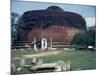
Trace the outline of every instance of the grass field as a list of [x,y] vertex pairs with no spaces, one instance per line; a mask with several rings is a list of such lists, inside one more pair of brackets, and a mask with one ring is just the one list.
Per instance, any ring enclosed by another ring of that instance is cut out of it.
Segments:
[[[96,52],[95,51],[83,50],[76,50],[74,51],[65,51],[62,53],[56,54],[58,55],[53,55],[44,57],[40,57],[38,58],[42,58],[44,63],[55,62],[59,60],[62,60],[67,63],[67,61],[70,61],[71,63],[71,70],[74,71],[78,69],[83,70],[97,69],[96,68]],[[14,60],[15,57],[19,57],[26,54],[36,54],[34,52],[30,51],[26,51],[23,53],[20,51],[12,51],[12,60],[11,58],[12,63],[14,63],[18,68],[19,66],[19,60]],[[28,64],[32,63],[32,58],[28,58],[30,59],[26,59],[26,64]],[[25,69],[24,70],[19,73],[31,73],[29,70]]]

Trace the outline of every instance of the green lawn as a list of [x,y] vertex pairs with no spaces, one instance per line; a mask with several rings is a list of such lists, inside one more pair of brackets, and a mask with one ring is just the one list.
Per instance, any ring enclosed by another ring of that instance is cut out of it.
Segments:
[[[65,51],[62,53],[55,55],[43,57],[40,58],[43,58],[44,63],[55,62],[59,60],[62,60],[66,62],[66,64],[68,60],[69,61],[71,62],[71,69],[75,71],[75,70],[79,69],[84,70],[96,69],[96,52],[95,51],[83,50],[77,50],[73,51]],[[12,61],[18,68],[19,66],[19,60],[13,60],[14,57],[21,56],[23,54],[30,54],[34,53],[31,51],[27,51],[23,53],[18,51],[12,51]],[[30,64],[32,60],[33,59],[27,59],[26,62],[26,64]],[[22,73],[32,73],[26,69],[21,72]]]

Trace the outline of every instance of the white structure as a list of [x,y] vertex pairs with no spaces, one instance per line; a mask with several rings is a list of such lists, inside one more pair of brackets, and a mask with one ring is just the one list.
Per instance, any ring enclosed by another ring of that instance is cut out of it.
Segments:
[[20,66],[25,66],[25,58],[21,58],[20,61]]
[[71,62],[69,61],[68,60],[66,67],[68,72],[69,70],[70,72],[71,67],[70,66]]
[[52,49],[52,38],[50,38],[50,43]]
[[32,60],[33,63],[36,63],[36,58],[35,56]]
[[43,63],[43,59],[39,59],[37,64],[40,65],[44,64]]
[[47,39],[43,38],[41,40],[41,49],[43,50],[47,49]]
[[62,71],[62,69],[60,65],[58,65],[54,68],[57,68],[53,71],[57,72]]
[[36,43],[36,38],[34,38],[34,50],[37,50]]
[[88,49],[93,49],[93,46],[88,46]]
[[11,69],[14,73],[16,70],[16,66],[13,64],[11,64]]
[[[66,66],[67,67],[64,61],[60,60],[62,61],[57,61],[58,65],[60,65],[61,69],[61,71],[66,71],[67,70]],[[68,65],[68,67],[69,67],[69,66]]]

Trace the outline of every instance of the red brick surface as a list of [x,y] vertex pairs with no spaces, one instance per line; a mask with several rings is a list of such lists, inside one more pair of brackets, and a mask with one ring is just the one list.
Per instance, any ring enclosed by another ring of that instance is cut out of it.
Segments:
[[55,25],[51,26],[45,29],[41,28],[33,28],[33,29],[29,31],[30,30],[23,30],[23,32],[21,36],[22,36],[21,40],[26,41],[33,41],[34,39],[34,37],[38,40],[42,38],[43,37],[47,39],[49,41],[51,37],[53,40],[53,41],[57,41],[59,42],[62,41],[60,42],[69,41],[70,42],[73,38],[73,36],[77,33],[81,31],[80,29],[72,27],[60,26],[62,25],[58,26],[60,25],[56,26],[57,25],[53,26]]

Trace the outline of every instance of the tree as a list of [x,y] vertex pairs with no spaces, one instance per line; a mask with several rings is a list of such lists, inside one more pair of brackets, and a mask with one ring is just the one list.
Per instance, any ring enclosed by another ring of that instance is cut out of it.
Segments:
[[93,40],[92,39],[93,42],[92,43],[94,47],[96,43],[96,27],[94,26],[90,26],[92,27],[88,27],[88,34],[90,35]]
[[11,15],[11,20],[12,26],[14,24],[15,20],[18,16],[20,14],[18,14],[14,12],[12,12]]
[[51,6],[47,8],[47,10],[52,11],[63,11],[63,9],[57,6]]
[[91,46],[95,46],[95,30],[91,29],[89,29],[89,30],[85,32],[81,32],[75,35],[72,41],[72,44],[75,44],[79,46],[83,46],[86,47]]
[[19,18],[19,14],[14,12],[12,12],[11,15],[11,37],[12,43],[16,42],[17,41],[18,33],[18,29],[19,25],[18,22]]

